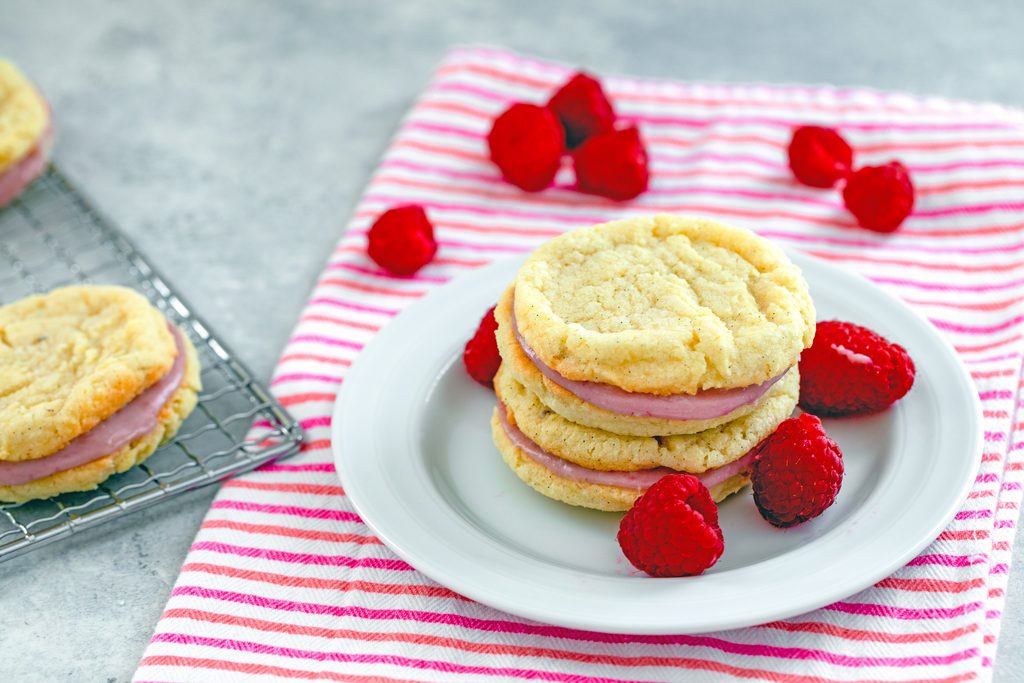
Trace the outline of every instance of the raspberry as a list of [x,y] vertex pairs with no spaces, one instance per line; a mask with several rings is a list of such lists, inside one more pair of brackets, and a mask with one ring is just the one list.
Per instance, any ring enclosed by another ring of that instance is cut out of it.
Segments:
[[647,189],[649,177],[647,153],[636,127],[632,126],[621,130],[614,130],[593,136],[578,147],[573,154],[578,190],[620,201],[634,198]]
[[494,121],[487,138],[491,158],[507,181],[526,191],[539,191],[551,185],[560,166],[564,148],[564,135],[556,115],[546,108],[531,104],[515,103],[504,112]]
[[433,228],[423,208],[417,205],[407,205],[390,209],[379,216],[369,230],[367,251],[369,256],[379,265],[393,274],[410,275],[432,260],[437,250],[437,244],[434,239]]
[[598,80],[584,72],[578,72],[557,91],[550,99],[547,106],[557,115],[565,130],[565,137],[568,148],[572,149],[593,135],[612,130],[615,120],[615,113]]
[[866,166],[859,169],[849,177],[843,191],[844,204],[855,217],[860,226],[878,232],[891,232],[896,230],[911,212],[914,204],[914,188],[908,171],[899,161],[892,161],[882,166]]
[[851,323],[832,320],[817,323],[813,345],[802,353],[799,364],[801,379],[800,406],[803,410],[819,415],[841,415],[876,412],[885,409],[908,392],[914,383],[915,365],[905,349],[864,327]]
[[842,454],[836,443],[826,435],[819,418],[805,413],[780,424],[776,431],[758,446],[758,452],[753,461],[751,474],[755,503],[763,518],[773,525],[784,528],[796,525],[818,516],[833,503],[841,487],[844,471]]
[[795,129],[788,148],[789,166],[799,182],[813,187],[826,188],[833,187],[838,180],[848,175],[852,169],[853,152],[850,146],[834,129],[816,126],[803,126]]
[[494,313],[496,307],[491,307],[481,320],[477,329],[473,336],[465,345],[463,356],[464,364],[469,375],[480,384],[487,387],[493,388],[493,379],[501,363],[496,340],[497,323]]
[[699,574],[717,562],[724,550],[723,536],[718,523],[718,511],[708,491],[696,477],[686,474],[665,475],[639,497],[621,521],[617,538],[623,553],[634,566],[655,577],[691,576]]

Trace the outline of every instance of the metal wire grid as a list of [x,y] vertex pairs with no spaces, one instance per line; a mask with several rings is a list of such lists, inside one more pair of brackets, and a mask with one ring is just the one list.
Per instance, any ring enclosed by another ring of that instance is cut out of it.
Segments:
[[[138,251],[93,208],[53,167],[0,215],[0,305],[59,286],[85,282],[126,285],[141,292],[190,337],[201,359],[203,388],[196,408],[173,438],[142,464],[107,480],[95,491],[62,495],[48,500],[16,504],[0,502],[0,561],[195,488],[209,484],[296,452],[303,436],[299,425],[216,337]],[[255,435],[249,433],[254,420],[263,425]]]

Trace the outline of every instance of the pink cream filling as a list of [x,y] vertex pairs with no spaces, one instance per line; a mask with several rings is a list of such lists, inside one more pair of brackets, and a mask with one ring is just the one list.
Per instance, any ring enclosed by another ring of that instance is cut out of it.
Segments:
[[34,180],[42,174],[45,169],[54,138],[54,131],[52,122],[48,122],[46,127],[40,135],[39,139],[29,153],[0,173],[0,208],[12,201]]
[[31,460],[0,462],[0,485],[12,486],[24,484],[59,472],[83,465],[113,453],[138,438],[153,431],[157,427],[159,413],[180,386],[185,373],[185,349],[182,334],[175,325],[168,324],[176,343],[178,353],[170,370],[159,380],[117,412],[84,434],[71,441],[67,446],[51,455]]
[[[505,406],[499,402],[499,417],[506,433],[510,440],[533,461],[560,477],[591,484],[613,486],[634,490],[646,490],[662,477],[671,474],[683,473],[666,467],[660,467],[635,471],[600,471],[582,467],[550,453],[543,449],[508,421]],[[749,469],[756,452],[756,447],[740,458],[721,467],[711,469],[699,474],[693,474],[709,489]]]
[[694,395],[678,394],[664,396],[629,392],[611,385],[596,382],[572,380],[561,375],[542,361],[521,335],[513,313],[511,317],[513,331],[521,348],[538,370],[552,381],[583,400],[599,408],[622,415],[679,420],[695,420],[712,419],[726,415],[741,407],[755,402],[786,374],[785,372],[761,384],[735,389],[712,389],[701,391]]

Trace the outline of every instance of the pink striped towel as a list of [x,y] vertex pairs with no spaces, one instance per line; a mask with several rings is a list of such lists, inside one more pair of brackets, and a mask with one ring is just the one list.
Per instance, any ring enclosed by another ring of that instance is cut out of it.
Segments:
[[[625,206],[568,191],[565,186],[527,195],[502,182],[486,158],[484,137],[494,116],[513,100],[542,102],[571,69],[496,49],[463,48],[450,53],[398,132],[328,263],[277,367],[272,388],[308,430],[302,454],[225,483],[203,524],[137,672],[136,680],[506,681],[520,679],[590,682],[748,679],[778,681],[960,681],[990,679],[1024,470],[1024,426],[1018,420],[1024,319],[1024,112],[853,88],[701,84],[609,77],[604,80],[621,114],[639,123],[652,155],[652,189]],[[512,252],[523,252],[574,226],[657,210],[716,216],[862,273],[918,308],[952,341],[971,370],[983,401],[986,433],[984,461],[973,490],[949,528],[911,564],[867,590],[812,613],[752,628],[698,636],[632,637],[590,633],[532,623],[464,599],[419,574],[374,538],[355,514],[335,473],[329,446],[332,400],[351,362],[379,328],[423,293],[470,269]],[[880,163],[898,155],[910,168],[919,192],[916,212],[893,237],[855,229],[837,194],[795,185],[784,162],[791,127],[810,122],[838,126],[857,148],[860,163]],[[379,211],[402,202],[421,202],[437,226],[441,246],[437,260],[413,278],[394,278],[379,270],[364,254],[364,232]]]

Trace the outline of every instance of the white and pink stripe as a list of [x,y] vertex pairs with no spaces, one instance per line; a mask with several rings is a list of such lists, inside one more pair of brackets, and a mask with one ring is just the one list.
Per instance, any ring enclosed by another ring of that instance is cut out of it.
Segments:
[[[1024,112],[850,87],[695,84],[611,77],[605,82],[622,115],[638,122],[649,144],[654,172],[651,190],[626,206],[571,192],[564,172],[556,189],[528,196],[503,183],[487,161],[484,137],[490,120],[512,99],[541,100],[570,73],[568,68],[495,49],[467,48],[453,51],[401,126],[312,294],[271,380],[274,392],[301,421],[308,435],[302,454],[224,484],[197,537],[136,675],[136,681],[236,680],[407,681],[651,681],[743,679],[795,682],[986,680],[991,676],[1013,538],[1024,486],[1024,420],[1020,418],[1024,324]],[[810,614],[748,629],[698,636],[635,637],[589,633],[528,622],[469,601],[420,575],[375,539],[350,506],[334,472],[329,445],[331,404],[350,364],[379,328],[417,297],[463,272],[509,253],[521,253],[574,226],[659,210],[696,213],[731,221],[864,274],[922,310],[961,352],[979,388],[986,422],[986,447],[974,490],[947,530],[907,567],[863,592]],[[784,152],[791,127],[803,123],[838,125],[869,164],[899,155],[910,167],[919,191],[916,212],[894,236],[857,231],[835,195],[795,185],[786,169]],[[412,278],[388,276],[364,256],[365,231],[377,213],[391,205],[415,201],[427,206],[441,245],[437,260]]]

